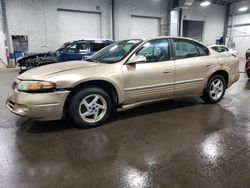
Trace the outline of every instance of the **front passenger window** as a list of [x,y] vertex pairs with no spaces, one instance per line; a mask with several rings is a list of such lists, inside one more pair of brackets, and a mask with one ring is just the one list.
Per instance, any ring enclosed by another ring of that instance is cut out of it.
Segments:
[[78,53],[79,51],[77,47],[77,44],[74,44],[70,46],[64,51],[67,53]]
[[141,49],[136,53],[136,55],[140,55],[146,57],[148,63],[149,62],[158,62],[165,61],[169,60],[169,44],[167,39],[158,39],[156,40],[150,41],[145,43]]

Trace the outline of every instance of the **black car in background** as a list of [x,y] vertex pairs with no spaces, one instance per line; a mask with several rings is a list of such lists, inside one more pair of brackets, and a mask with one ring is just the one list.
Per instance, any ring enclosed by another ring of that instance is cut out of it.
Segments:
[[246,63],[245,67],[246,73],[249,79],[250,77],[250,47],[246,52]]
[[92,55],[96,52],[109,45],[113,43],[113,41],[111,40],[79,40],[77,41],[67,42],[65,43],[60,47],[50,52],[42,53],[36,53],[27,55],[19,59],[18,58],[17,64],[20,73],[22,73],[29,69],[44,65],[60,62],[76,60],[81,60],[86,59]]
[[250,58],[250,47],[246,52],[246,60]]
[[246,64],[245,68],[248,78],[250,78],[250,57],[249,57],[246,62]]

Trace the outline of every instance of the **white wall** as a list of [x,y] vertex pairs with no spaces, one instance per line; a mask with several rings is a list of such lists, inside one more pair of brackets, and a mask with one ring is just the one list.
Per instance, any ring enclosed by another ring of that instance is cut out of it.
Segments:
[[164,0],[116,0],[115,3],[115,34],[116,40],[120,40],[127,39],[130,37],[131,25],[131,15],[142,16],[152,17],[156,17],[161,18],[161,30],[160,34],[162,35],[166,34],[167,28],[167,16],[168,6],[167,8],[168,1]]
[[183,15],[182,19],[187,20],[204,21],[205,23],[204,27],[203,40],[202,42],[206,45],[210,45],[215,44],[216,40],[223,36],[225,17],[225,10],[226,12],[225,6],[213,4],[207,7],[201,7],[199,2],[194,2],[191,7],[190,6],[187,10],[183,10]]
[[[87,11],[101,12],[101,38],[112,38],[111,15],[111,0],[6,0],[6,5],[9,31],[10,35],[28,35],[29,45],[29,51],[35,52],[42,51],[46,51],[54,48],[60,45],[58,37],[58,15],[57,8]],[[155,17],[160,18],[161,22],[160,34],[163,35],[167,33],[167,23],[168,5],[169,1],[165,0],[115,0],[115,40],[120,40],[130,38],[131,20],[131,15]],[[100,9],[96,8],[100,6]]]
[[[246,1],[242,1],[237,3],[233,3],[231,7],[230,6],[230,11],[229,26],[233,25],[234,26],[231,30],[230,26],[228,29],[228,36],[231,36],[235,45],[235,49],[239,52],[240,57],[245,58],[245,53],[248,48],[250,48],[250,4],[250,0]],[[248,11],[243,13],[239,13],[238,9],[241,7],[245,7],[243,6],[247,6],[249,9]],[[227,42],[228,40],[228,39],[227,37]],[[233,16],[233,20],[232,19]]]
[[[60,45],[58,38],[58,8],[85,11],[101,12],[102,34],[102,38],[111,38],[110,25],[110,0],[57,0],[6,0],[6,6],[8,22],[9,31],[10,35],[28,35],[29,45],[29,50],[34,52],[41,51],[46,51],[54,48]],[[100,6],[100,10],[96,8]]]

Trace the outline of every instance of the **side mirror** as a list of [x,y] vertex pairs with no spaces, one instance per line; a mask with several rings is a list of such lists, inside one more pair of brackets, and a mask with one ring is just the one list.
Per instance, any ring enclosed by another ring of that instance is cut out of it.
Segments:
[[143,63],[147,62],[147,61],[146,57],[140,55],[136,55],[130,59],[127,63],[128,64]]

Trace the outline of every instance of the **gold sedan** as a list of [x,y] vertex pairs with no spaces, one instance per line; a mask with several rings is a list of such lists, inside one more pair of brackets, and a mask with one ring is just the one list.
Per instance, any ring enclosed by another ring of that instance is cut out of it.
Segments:
[[131,108],[145,104],[179,97],[194,96],[201,97],[206,103],[217,103],[223,98],[226,89],[239,79],[239,59],[229,54],[220,54],[191,39],[176,37],[159,37],[145,40],[136,39],[117,42],[101,50],[85,61],[75,61],[60,63],[44,66],[30,70],[17,77],[13,84],[11,92],[6,103],[8,109],[15,114],[38,120],[58,120],[63,118],[68,113],[78,126],[84,128],[97,126],[102,124],[111,114],[113,110],[122,110]]

